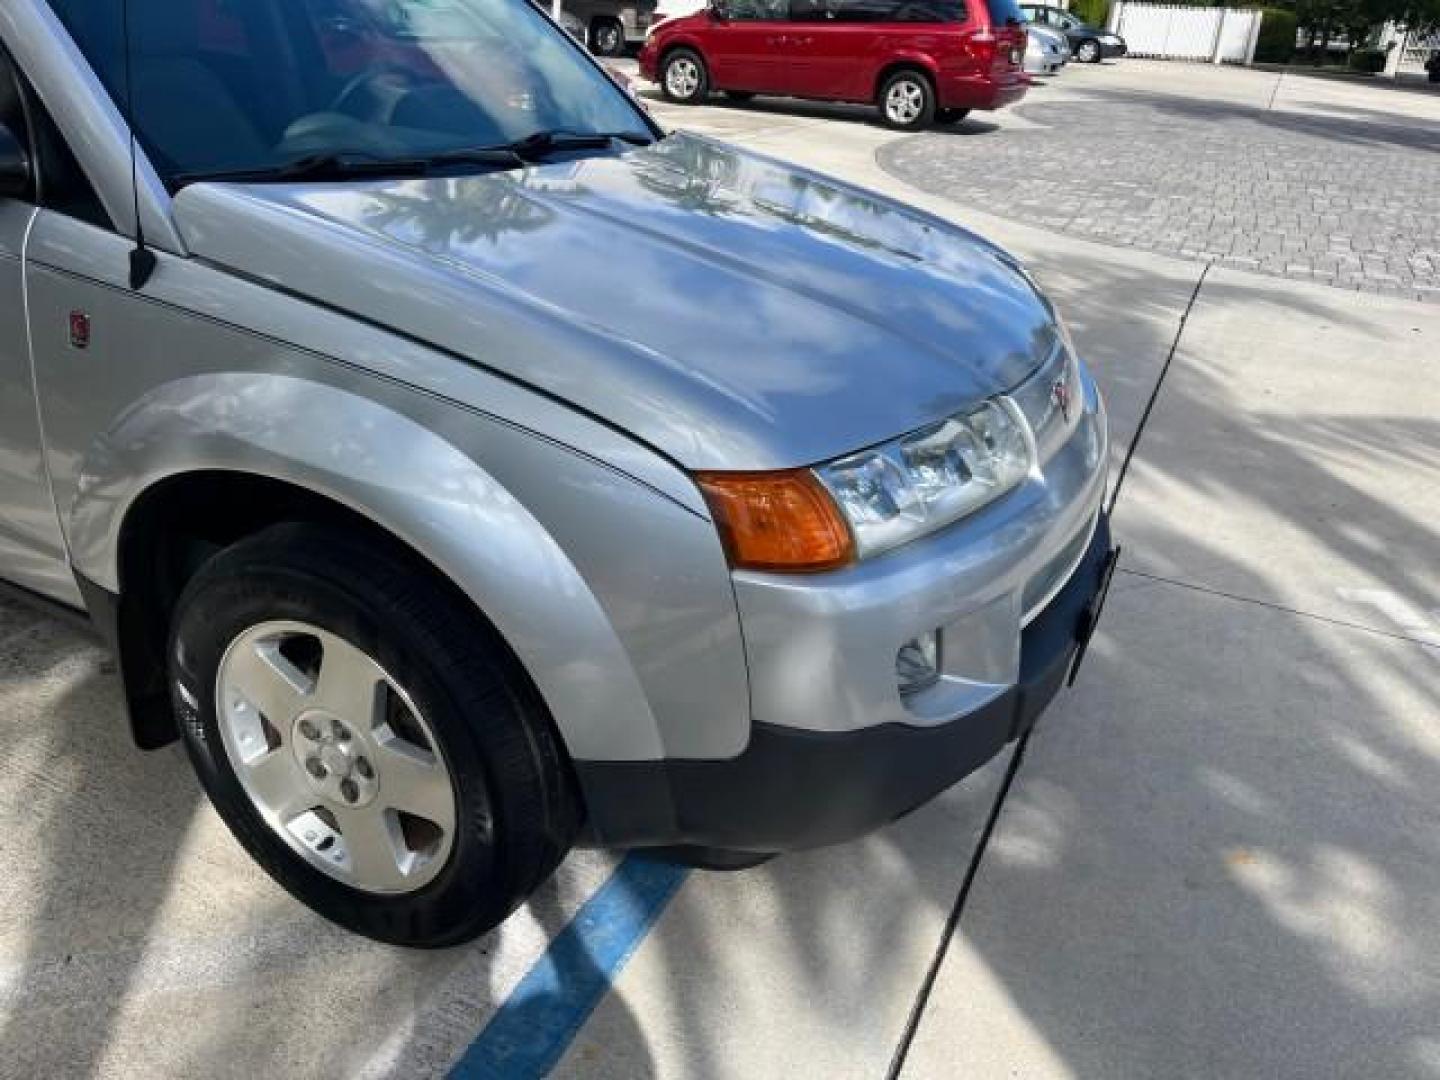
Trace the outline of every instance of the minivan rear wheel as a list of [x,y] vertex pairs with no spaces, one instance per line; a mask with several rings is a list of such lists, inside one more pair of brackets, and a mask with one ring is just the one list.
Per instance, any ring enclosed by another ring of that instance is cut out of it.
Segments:
[[666,98],[677,103],[692,104],[703,101],[708,94],[709,86],[708,70],[702,58],[696,53],[688,49],[677,49],[666,56],[662,65],[661,80],[662,90]]
[[461,943],[496,926],[548,877],[570,846],[581,816],[573,777],[548,714],[521,667],[490,625],[461,597],[399,548],[318,526],[282,524],[241,542],[213,557],[191,579],[178,602],[169,647],[172,696],[188,754],[215,808],[241,844],[276,881],[313,910],[352,930],[391,944],[434,948]]
[[928,127],[934,120],[936,109],[935,93],[928,78],[920,72],[906,69],[893,73],[882,83],[877,102],[881,117],[886,125],[897,130],[915,131]]

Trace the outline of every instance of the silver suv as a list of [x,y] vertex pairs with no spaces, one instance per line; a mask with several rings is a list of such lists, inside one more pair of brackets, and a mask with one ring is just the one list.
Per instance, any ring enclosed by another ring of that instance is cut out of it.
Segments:
[[150,749],[181,738],[214,805],[247,850],[294,895],[337,922],[382,940],[429,947],[461,941],[498,923],[546,877],[573,843],[660,848],[703,864],[733,864],[856,836],[916,807],[980,765],[1035,720],[1084,649],[1113,559],[1105,514],[1107,439],[1102,401],[1053,308],[1015,261],[978,238],[889,200],[698,137],[666,134],[556,25],[522,0],[4,0],[0,34],[0,575],[30,595],[88,612],[118,653],[136,743]]

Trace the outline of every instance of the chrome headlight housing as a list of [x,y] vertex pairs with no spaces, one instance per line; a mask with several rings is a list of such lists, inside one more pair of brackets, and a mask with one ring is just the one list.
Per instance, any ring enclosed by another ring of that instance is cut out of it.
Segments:
[[1017,487],[1036,466],[1034,440],[1022,413],[1004,397],[990,400],[978,408],[861,453],[818,467],[815,471],[848,522],[860,558],[883,552],[973,513]]

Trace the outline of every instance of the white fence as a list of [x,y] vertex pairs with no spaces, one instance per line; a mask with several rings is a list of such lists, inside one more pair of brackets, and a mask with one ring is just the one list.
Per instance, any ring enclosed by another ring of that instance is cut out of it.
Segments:
[[1147,4],[1121,1],[1111,5],[1110,28],[1126,40],[1129,54],[1135,56],[1223,63],[1227,62],[1248,64],[1252,61],[1262,15],[1258,10]]

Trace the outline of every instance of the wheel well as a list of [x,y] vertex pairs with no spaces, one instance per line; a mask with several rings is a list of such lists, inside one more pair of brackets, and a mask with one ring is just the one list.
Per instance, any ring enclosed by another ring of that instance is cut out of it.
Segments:
[[681,41],[667,46],[658,58],[656,69],[662,79],[664,75],[664,66],[672,55],[679,51],[684,51],[690,53],[700,59],[701,63],[705,65],[708,72],[708,64],[699,50],[689,43]]
[[878,97],[886,81],[893,75],[903,71],[908,71],[920,75],[929,83],[932,93],[936,91],[936,83],[934,74],[919,62],[906,60],[892,63],[881,70],[874,84],[872,97]]
[[162,481],[144,493],[127,512],[118,540],[119,605],[116,620],[116,644],[136,744],[147,750],[166,745],[177,737],[168,688],[166,649],[174,607],[190,578],[218,551],[274,525],[297,522],[334,525],[365,534],[416,561],[455,589],[448,579],[395,536],[362,515],[326,497],[280,480],[240,473],[203,470]]

